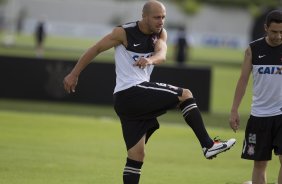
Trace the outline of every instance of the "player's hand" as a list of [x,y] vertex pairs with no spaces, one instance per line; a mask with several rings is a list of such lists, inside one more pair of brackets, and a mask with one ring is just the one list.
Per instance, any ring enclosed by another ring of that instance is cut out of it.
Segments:
[[73,92],[74,94],[75,90],[78,80],[78,76],[76,76],[71,73],[69,74],[65,77],[63,81],[64,87],[65,90],[69,93]]
[[235,132],[239,129],[240,123],[240,118],[238,112],[231,112],[230,116],[229,121],[230,126],[233,130]]
[[141,69],[143,69],[148,65],[152,65],[152,62],[147,58],[142,57],[132,65],[137,66]]

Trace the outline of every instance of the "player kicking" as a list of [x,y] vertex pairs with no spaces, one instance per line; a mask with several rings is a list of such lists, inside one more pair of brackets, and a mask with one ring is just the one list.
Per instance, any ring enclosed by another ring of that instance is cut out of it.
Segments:
[[177,107],[181,109],[184,118],[188,125],[192,128],[200,143],[203,150],[204,156],[208,159],[214,158],[216,155],[229,149],[235,144],[236,140],[231,138],[227,141],[212,140],[206,130],[199,110],[190,90],[162,83],[150,82],[150,76],[155,65],[160,64],[166,60],[167,47],[166,43],[167,39],[167,31],[163,28],[166,12],[164,5],[158,1],[151,1],[145,3],[142,14],[142,20],[130,23],[114,28],[112,32],[86,51],[81,57],[71,72],[64,78],[64,86],[67,92],[74,92],[81,72],[98,54],[113,47],[115,48],[116,84],[114,91],[114,108],[120,119],[124,138],[127,150],[127,158],[125,167],[123,173],[123,178],[124,184],[138,184],[145,155],[145,145],[150,137],[159,126],[157,117],[163,114],[168,110]]

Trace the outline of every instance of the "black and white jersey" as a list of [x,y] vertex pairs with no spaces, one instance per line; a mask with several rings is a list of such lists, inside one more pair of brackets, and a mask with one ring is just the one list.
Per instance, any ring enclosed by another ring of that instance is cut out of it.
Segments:
[[268,116],[273,116],[277,115],[282,114],[282,79],[282,69],[281,71],[282,63],[282,45],[273,47],[267,44],[265,37],[264,37],[250,43],[250,47],[252,52],[252,62],[253,70],[252,68],[253,80],[253,93],[252,106],[251,115],[261,117]]
[[141,32],[138,26],[138,21],[136,22],[128,23],[121,26],[125,30],[126,34],[127,42],[127,48],[122,44],[115,47],[115,54],[116,76],[116,85],[113,93],[124,90],[141,83],[145,81],[150,81],[150,76],[153,70],[154,66],[150,65],[141,70],[139,67],[132,65],[141,57],[149,57],[153,55],[154,51],[154,45],[159,37],[159,35],[155,34],[150,34],[148,35]]

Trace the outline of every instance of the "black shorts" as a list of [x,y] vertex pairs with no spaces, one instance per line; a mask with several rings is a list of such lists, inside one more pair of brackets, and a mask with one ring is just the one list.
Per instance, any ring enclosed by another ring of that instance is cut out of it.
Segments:
[[280,115],[269,117],[256,117],[251,115],[248,121],[245,133],[245,138],[243,146],[243,149],[241,157],[244,159],[259,161],[266,161],[272,159],[272,149],[276,155],[282,155],[282,115]]
[[124,139],[126,144],[127,150],[131,149],[146,133],[146,142],[148,141],[149,137],[153,134],[155,130],[159,128],[159,124],[156,118],[164,113],[168,110],[174,108],[178,105],[179,101],[178,97],[182,95],[183,88],[175,87],[171,85],[160,83],[146,82],[142,83],[125,90],[118,92],[114,94],[114,106],[115,110],[121,121]]

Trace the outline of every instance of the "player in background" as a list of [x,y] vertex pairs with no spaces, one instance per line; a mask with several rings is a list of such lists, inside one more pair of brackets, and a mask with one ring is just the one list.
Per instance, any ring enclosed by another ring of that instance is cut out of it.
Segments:
[[[281,69],[282,65],[282,10],[274,10],[267,15],[264,27],[266,34],[267,35],[250,43],[248,48],[246,49],[240,77],[238,81],[236,89],[230,116],[230,126],[235,132],[238,130],[240,121],[238,109],[246,90],[250,74],[252,73],[253,79],[253,97],[250,117],[249,118],[245,132],[245,137],[242,154],[241,156],[243,159],[254,160],[252,175],[252,184],[267,184],[266,170],[268,161],[272,159],[272,149],[279,158],[282,166],[282,84],[282,73]],[[280,169],[277,183],[282,184],[282,170],[280,165]]]
[[35,40],[36,57],[41,58],[43,57],[44,49],[44,43],[47,35],[46,32],[46,28],[45,23],[43,19],[42,19],[37,22],[34,34]]
[[116,84],[114,91],[114,108],[120,119],[124,138],[127,150],[127,155],[126,164],[123,173],[123,180],[124,184],[138,184],[141,173],[141,168],[143,164],[145,156],[145,145],[148,140],[155,130],[159,128],[157,117],[163,114],[168,110],[179,106],[182,111],[185,120],[193,130],[201,144],[205,157],[209,159],[228,149],[235,144],[235,139],[231,139],[227,141],[215,141],[211,139],[206,130],[199,110],[190,90],[162,83],[150,82],[150,76],[153,70],[154,66],[162,63],[166,60],[167,47],[166,43],[167,39],[167,33],[163,26],[166,16],[166,10],[164,5],[158,1],[151,0],[146,2],[143,8],[141,20],[125,24],[121,26],[114,28],[113,31],[87,50],[81,57],[71,72],[64,78],[64,87],[67,92],[75,92],[75,88],[77,84],[79,76],[83,69],[100,53],[113,47],[115,48]]

